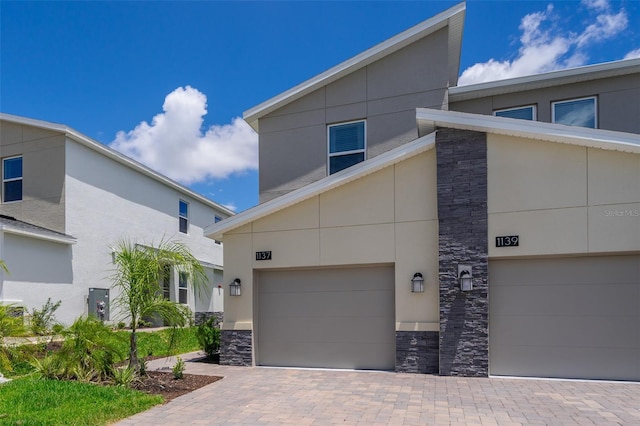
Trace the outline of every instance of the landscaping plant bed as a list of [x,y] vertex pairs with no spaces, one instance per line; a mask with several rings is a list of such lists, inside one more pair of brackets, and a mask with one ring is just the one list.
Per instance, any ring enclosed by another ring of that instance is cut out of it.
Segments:
[[172,372],[148,371],[146,376],[140,377],[136,382],[132,384],[131,388],[150,394],[159,395],[165,398],[165,403],[177,397],[198,389],[221,379],[223,377],[215,376],[188,374],[184,374],[182,379],[175,379]]

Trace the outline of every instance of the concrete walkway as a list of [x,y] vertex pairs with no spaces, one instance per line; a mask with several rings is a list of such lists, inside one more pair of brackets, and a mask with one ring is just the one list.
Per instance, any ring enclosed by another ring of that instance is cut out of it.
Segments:
[[[221,375],[224,379],[120,422],[119,425],[182,425],[187,424],[226,425],[451,425],[640,425],[640,383],[625,383],[489,378],[461,378],[379,372],[373,372],[234,367],[188,362],[192,356],[182,356],[187,362],[186,373]],[[176,359],[150,361],[149,368],[170,371]]]

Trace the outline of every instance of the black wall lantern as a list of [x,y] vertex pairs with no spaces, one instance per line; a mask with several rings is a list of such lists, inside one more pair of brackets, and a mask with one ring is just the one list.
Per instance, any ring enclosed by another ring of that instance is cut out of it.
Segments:
[[473,288],[473,281],[472,270],[471,266],[465,265],[458,265],[458,278],[461,291],[471,291]]
[[414,293],[420,293],[424,292],[424,279],[421,273],[417,272],[417,274],[416,272],[411,280],[412,285],[411,290]]
[[230,295],[233,296],[240,296],[241,294],[241,281],[239,278],[235,278],[233,282],[230,285]]

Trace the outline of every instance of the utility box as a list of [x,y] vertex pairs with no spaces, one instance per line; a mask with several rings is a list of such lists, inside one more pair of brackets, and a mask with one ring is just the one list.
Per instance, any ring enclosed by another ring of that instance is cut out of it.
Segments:
[[109,289],[93,288],[89,288],[88,303],[88,314],[94,316],[102,321],[108,321],[110,318],[110,308]]

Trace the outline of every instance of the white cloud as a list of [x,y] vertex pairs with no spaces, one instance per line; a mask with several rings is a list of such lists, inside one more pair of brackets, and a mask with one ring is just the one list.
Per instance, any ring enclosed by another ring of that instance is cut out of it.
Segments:
[[119,131],[110,146],[118,151],[179,182],[187,185],[209,179],[225,178],[233,174],[258,169],[258,136],[241,118],[234,118],[230,124],[210,126],[203,134],[202,128],[203,118],[207,113],[206,96],[193,87],[178,88],[166,96],[163,106],[163,112],[156,115],[150,125],[144,120],[129,132]]
[[625,60],[630,59],[640,58],[640,48],[638,48],[627,53],[624,58]]
[[463,71],[457,84],[465,85],[535,74],[584,65],[589,59],[588,50],[593,44],[602,42],[618,35],[628,26],[627,12],[623,8],[616,13],[612,12],[608,0],[583,0],[582,3],[593,16],[581,32],[577,34],[556,25],[557,16],[551,3],[544,11],[531,13],[523,17],[519,28],[521,32],[518,54],[515,59],[500,61],[492,58],[483,63],[477,63]]

